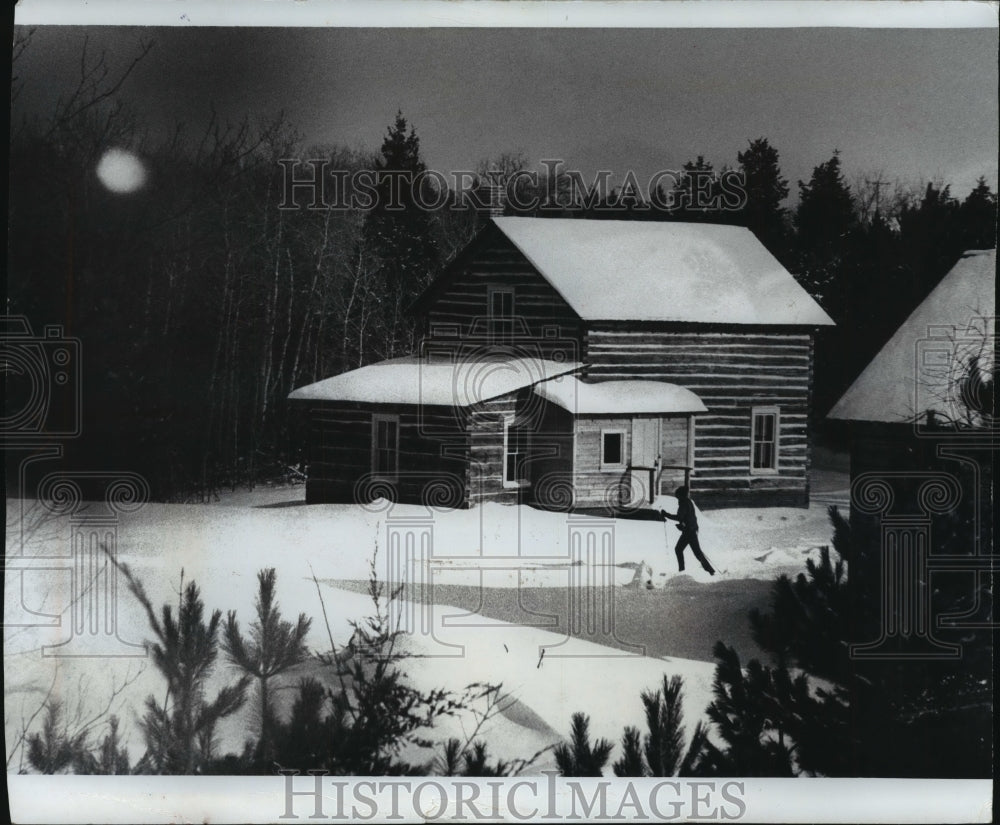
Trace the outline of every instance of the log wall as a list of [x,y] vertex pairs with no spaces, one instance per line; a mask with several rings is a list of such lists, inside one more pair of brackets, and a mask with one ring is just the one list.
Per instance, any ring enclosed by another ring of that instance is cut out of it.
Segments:
[[[594,324],[584,339],[585,361],[590,365],[587,374],[592,380],[653,379],[682,385],[698,395],[710,412],[697,416],[692,494],[709,506],[808,505],[809,438],[808,419],[812,380],[812,339],[808,332],[736,331],[712,331]],[[751,409],[756,406],[776,406],[780,409],[777,472],[759,475],[751,472]]]
[[623,495],[627,504],[631,481],[630,472],[626,469],[601,469],[601,430],[624,430],[624,436],[622,448],[625,466],[630,460],[632,427],[630,418],[609,416],[593,417],[579,416],[576,421],[576,434],[574,454],[574,477],[575,504],[580,507],[613,508],[619,506]]
[[[387,492],[397,502],[431,504],[440,507],[468,507],[468,464],[464,457],[469,447],[469,440],[462,414],[449,407],[424,407],[362,404],[350,402],[310,403],[308,413],[309,423],[307,502],[364,503]],[[372,476],[372,421],[375,414],[399,415],[399,469],[395,478],[377,479]]]
[[[424,309],[425,333],[428,341],[434,342],[451,337],[467,345],[480,341],[486,346],[489,287],[511,287],[514,292],[514,315],[516,319],[515,346],[524,346],[530,354],[539,353],[547,358],[560,357],[573,361],[579,360],[583,328],[581,320],[558,293],[505,237],[496,232],[488,235],[446,275],[438,292],[428,300]],[[450,328],[454,330],[453,335],[442,334]]]
[[511,504],[518,504],[529,488],[505,487],[503,483],[504,439],[504,423],[507,418],[514,415],[518,408],[519,393],[511,393],[476,405],[468,410],[467,426],[469,442],[468,483],[468,502],[473,506],[489,501]]
[[[575,423],[575,438],[573,482],[576,506],[588,508],[613,508],[619,505],[624,491],[626,504],[632,481],[632,471],[628,469],[632,446],[632,429],[634,417],[654,418],[646,415],[630,417],[608,416],[579,416]],[[688,417],[660,417],[660,441],[659,452],[663,465],[682,465],[688,462]],[[626,469],[601,469],[601,434],[602,430],[623,430],[625,434],[623,445]],[[658,494],[670,494],[685,481],[684,470],[667,469],[660,476]],[[643,474],[643,483],[648,485],[647,476]]]

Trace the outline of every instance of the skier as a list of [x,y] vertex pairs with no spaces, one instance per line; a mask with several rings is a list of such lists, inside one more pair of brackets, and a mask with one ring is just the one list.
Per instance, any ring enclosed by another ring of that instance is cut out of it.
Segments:
[[681,531],[681,535],[676,545],[675,550],[680,572],[685,570],[684,550],[687,546],[691,547],[693,553],[704,569],[708,574],[715,575],[715,570],[701,551],[698,535],[698,525],[694,505],[689,496],[687,486],[682,486],[675,491],[675,495],[678,500],[678,512],[675,516],[663,510],[659,510],[664,519],[670,519],[678,522],[677,527]]

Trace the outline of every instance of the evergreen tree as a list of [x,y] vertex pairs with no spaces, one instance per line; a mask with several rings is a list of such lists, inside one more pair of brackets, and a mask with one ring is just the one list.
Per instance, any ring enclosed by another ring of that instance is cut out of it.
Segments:
[[817,335],[815,361],[817,380],[815,411],[821,415],[836,400],[856,374],[855,367],[862,352],[871,357],[860,345],[852,314],[858,310],[869,313],[874,308],[864,303],[856,292],[858,270],[852,257],[858,227],[852,195],[842,173],[839,153],[835,152],[829,160],[816,166],[808,183],[799,180],[800,201],[794,215],[795,234],[787,263],[799,282],[819,303],[839,326],[821,329]]
[[472,748],[464,754],[462,775],[470,777],[493,777],[507,775],[507,764],[502,760],[498,760],[496,764],[490,765],[486,743],[480,739],[472,744]]
[[278,726],[276,736],[276,761],[285,769],[292,769],[302,772],[323,767],[330,761],[330,752],[338,746],[333,732],[338,726],[336,720],[325,714],[328,692],[321,682],[311,676],[300,680],[288,724]]
[[819,378],[816,388],[816,408],[821,414],[831,407],[880,349],[914,307],[909,298],[913,291],[912,274],[904,264],[900,235],[880,212],[876,211],[867,224],[859,223],[852,232],[847,252],[841,261],[833,292],[827,297],[826,309],[838,321],[838,327],[822,329],[816,340],[816,367]]
[[643,691],[641,697],[645,712],[647,732],[643,740],[637,728],[627,727],[622,738],[623,757],[613,765],[617,776],[654,776],[695,775],[699,773],[702,754],[706,739],[706,730],[700,721],[697,725],[686,752],[684,745],[682,703],[683,680],[681,676],[664,677],[661,690]]
[[146,711],[139,723],[147,746],[146,753],[139,763],[140,772],[175,774],[199,773],[212,758],[213,732],[218,721],[238,711],[244,704],[251,677],[244,676],[234,684],[223,687],[210,702],[206,702],[207,684],[218,655],[218,632],[221,621],[221,611],[215,610],[206,622],[199,589],[193,580],[184,588],[176,617],[170,605],[164,605],[160,614],[156,613],[141,582],[124,562],[114,561],[130,589],[144,610],[156,640],[149,645],[154,665],[167,683],[166,697],[161,705],[153,694],[146,698]]
[[648,769],[645,763],[642,744],[642,736],[638,728],[627,726],[623,733],[621,744],[623,754],[621,758],[614,763],[613,768],[615,775],[621,777],[640,777],[648,775]]
[[376,201],[366,216],[362,242],[370,255],[378,261],[375,289],[379,296],[386,343],[381,355],[391,357],[409,346],[412,331],[403,311],[432,279],[439,265],[439,251],[432,225],[432,214],[426,207],[435,204],[436,194],[426,177],[420,177],[427,169],[420,156],[420,143],[413,126],[408,124],[401,112],[397,112],[393,125],[388,128],[376,162]]
[[706,741],[704,760],[709,772],[715,775],[744,776],[791,776],[795,774],[791,752],[792,743],[787,739],[787,719],[779,697],[783,694],[790,695],[793,691],[800,697],[809,695],[805,676],[793,683],[785,669],[771,670],[756,660],[749,660],[744,674],[736,651],[718,641],[713,651],[717,661],[713,687],[714,699],[707,712],[725,746],[721,748]]
[[684,162],[682,173],[673,190],[673,203],[678,206],[671,216],[676,220],[698,222],[719,222],[724,217],[719,208],[720,186],[718,176],[713,167],[702,155],[698,155],[695,161]]
[[591,744],[589,734],[589,716],[579,712],[573,714],[570,744],[562,743],[556,748],[554,755],[561,775],[577,777],[588,776],[601,776],[610,756],[613,746],[611,742],[602,738]]
[[110,730],[102,742],[99,752],[96,769],[91,772],[106,775],[125,775],[130,773],[129,751],[121,744],[118,731],[119,721],[117,716],[111,716],[109,724]]
[[681,700],[682,679],[677,675],[668,681],[664,675],[662,691],[643,691],[641,696],[645,711],[647,726],[649,730],[645,743],[645,756],[652,776],[669,776],[673,774],[682,756],[683,742]]
[[[783,575],[773,585],[770,613],[752,612],[751,621],[755,641],[776,658],[773,667],[752,659],[742,668],[737,652],[719,641],[714,648],[717,664],[713,687],[714,699],[707,712],[723,745],[705,741],[696,772],[711,775],[788,776],[801,774],[831,776],[857,775],[856,717],[847,685],[852,681],[854,670],[848,656],[851,606],[847,592],[848,528],[846,521],[831,507],[834,530],[834,550],[839,558],[833,562],[829,548],[823,548],[818,562],[808,561],[806,575],[799,575],[794,581]],[[815,684],[816,676],[829,681],[830,687]],[[800,669],[794,676],[791,667]]]
[[[280,748],[301,763],[303,754],[288,732],[305,727],[322,730],[325,737],[320,758],[308,767],[344,774],[369,776],[426,773],[428,763],[413,764],[401,758],[404,750],[429,749],[434,746],[424,733],[443,717],[456,715],[498,690],[494,686],[472,683],[460,693],[440,689],[422,691],[410,685],[400,665],[409,655],[398,648],[403,632],[392,619],[393,603],[400,597],[401,587],[387,593],[376,575],[376,558],[370,562],[369,593],[375,612],[361,621],[351,621],[352,634],[347,643],[317,657],[329,677],[322,704],[317,705],[318,695],[312,682],[301,683],[299,698]],[[327,611],[318,582],[314,580],[325,616]]]
[[269,681],[305,660],[308,655],[304,640],[312,621],[301,613],[295,626],[283,620],[274,599],[276,572],[274,568],[258,571],[259,591],[256,600],[257,621],[252,625],[249,639],[243,638],[234,610],[228,613],[222,645],[229,661],[257,680],[259,698],[260,730],[255,757],[259,764],[270,764],[275,755],[271,732],[274,726],[274,713],[269,691]]
[[991,190],[984,177],[980,177],[975,187],[961,204],[959,215],[965,237],[965,250],[995,248],[997,236],[997,196]]
[[800,282],[836,320],[842,320],[842,304],[838,301],[845,287],[842,275],[844,261],[848,253],[850,235],[856,224],[853,198],[842,174],[839,153],[835,151],[831,159],[815,167],[808,183],[799,181],[800,199],[795,215],[797,261],[794,266]]
[[510,761],[498,759],[491,762],[487,743],[480,739],[463,742],[459,738],[452,737],[442,744],[439,752],[432,765],[437,774],[445,776],[492,777],[518,775],[534,763],[545,752],[552,749],[550,745],[527,758],[518,758]]
[[800,246],[823,252],[835,252],[842,247],[847,236],[856,224],[856,216],[852,194],[842,174],[839,152],[835,151],[829,160],[815,167],[808,183],[799,181],[800,201],[794,218]]
[[[706,746],[706,762],[711,772],[734,775],[786,775],[790,772],[830,776],[986,776],[990,768],[991,654],[988,633],[962,637],[966,650],[961,660],[899,659],[859,659],[849,656],[850,644],[879,638],[882,620],[880,544],[860,541],[844,517],[831,507],[834,562],[828,549],[793,582],[785,577],[775,582],[769,614],[753,614],[754,639],[777,660],[773,668],[752,660],[743,672],[735,651],[718,644],[715,652],[719,661],[709,715],[726,747]],[[967,611],[976,594],[971,592],[966,577],[937,576],[932,601],[932,615]],[[960,547],[969,540],[970,521],[957,516],[934,527],[943,549]],[[897,498],[911,493],[900,488]],[[802,671],[793,678],[790,667]]]
[[743,176],[747,200],[739,216],[740,222],[752,231],[770,252],[781,260],[787,255],[787,229],[786,224],[787,210],[781,206],[789,191],[787,180],[782,177],[779,165],[779,153],[764,137],[749,141],[749,147],[736,155]]
[[933,289],[951,268],[965,249],[968,240],[962,226],[959,204],[951,194],[949,185],[937,186],[933,183],[928,183],[919,202],[903,209],[900,216],[901,247],[910,277],[910,288],[903,301],[912,309],[916,307]]
[[70,733],[64,723],[62,702],[56,700],[49,700],[45,707],[45,713],[41,732],[30,735],[27,739],[27,756],[29,764],[39,773],[51,775],[65,772],[86,755],[86,732]]
[[812,559],[807,560],[807,575],[801,573],[793,580],[786,575],[781,576],[772,584],[771,612],[763,613],[757,609],[752,610],[750,616],[753,638],[764,649],[774,654],[779,664],[783,666],[794,663],[815,675],[842,682],[848,675],[847,636],[849,629],[843,622],[848,610],[849,598],[844,559],[832,561],[829,547],[822,547],[818,563]]
[[122,745],[119,734],[119,718],[113,714],[109,720],[109,731],[105,736],[95,755],[89,751],[83,751],[75,761],[74,770],[76,774],[116,775],[126,775],[131,772],[128,750]]
[[[396,647],[404,632],[394,627],[390,612],[402,589],[388,593],[388,605],[383,603],[384,586],[376,579],[374,558],[370,565],[369,594],[375,609],[373,615],[351,624],[352,634],[348,642],[316,656],[327,678],[322,682],[312,677],[301,679],[288,723],[274,725],[275,761],[282,769],[323,770],[340,775],[406,775],[430,772],[432,761],[415,763],[404,760],[401,755],[435,747],[425,732],[443,717],[459,715],[486,698],[499,695],[499,686],[472,683],[459,693],[438,689],[422,691],[410,686],[399,664],[409,656]],[[446,746],[435,762],[447,772],[458,776],[463,770],[478,771],[477,775],[503,775],[516,772],[535,759],[490,763],[484,748],[471,741],[468,752],[455,745]],[[319,583],[314,580],[325,618],[326,609]],[[326,629],[333,645],[329,625]]]

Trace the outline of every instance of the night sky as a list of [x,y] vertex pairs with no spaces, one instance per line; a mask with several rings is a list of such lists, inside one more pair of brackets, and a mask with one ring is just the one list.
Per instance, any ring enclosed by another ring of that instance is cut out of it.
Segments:
[[533,165],[543,158],[560,158],[589,177],[599,167],[613,170],[618,180],[630,168],[644,181],[657,169],[672,169],[701,153],[717,167],[736,164],[736,154],[750,139],[765,136],[778,148],[794,202],[798,181],[839,148],[848,181],[877,174],[909,184],[930,180],[952,183],[954,196],[964,197],[981,174],[997,189],[997,31],[993,29],[310,29],[41,26],[15,71],[26,83],[16,111],[45,111],[74,78],[85,36],[93,52],[106,48],[111,64],[122,65],[135,54],[140,38],[154,39],[155,47],[130,78],[124,92],[153,137],[182,121],[196,132],[214,107],[224,118],[261,117],[282,110],[308,143],[334,143],[375,150],[398,108],[416,126],[426,164],[447,174],[504,151],[521,150]]

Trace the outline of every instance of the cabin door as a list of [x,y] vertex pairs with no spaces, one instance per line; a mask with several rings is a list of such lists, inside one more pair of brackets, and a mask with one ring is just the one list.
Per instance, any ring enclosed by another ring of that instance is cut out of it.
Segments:
[[631,501],[633,505],[651,503],[653,495],[652,485],[657,456],[659,455],[660,432],[660,420],[656,418],[635,418],[632,423],[631,460],[630,464],[631,482]]
[[661,470],[659,487],[657,493],[673,494],[676,488],[688,484],[689,470],[693,453],[693,415],[683,417],[668,417],[663,420],[661,439]]

